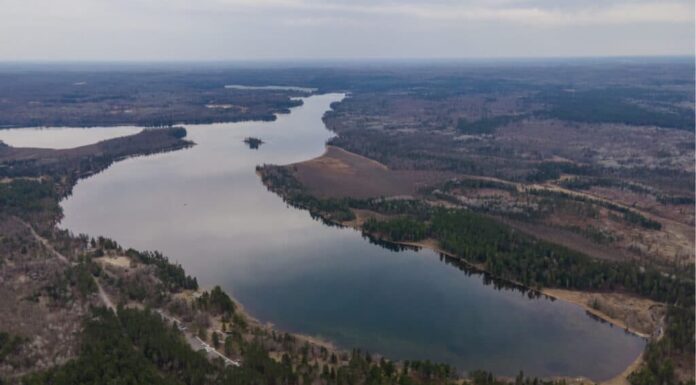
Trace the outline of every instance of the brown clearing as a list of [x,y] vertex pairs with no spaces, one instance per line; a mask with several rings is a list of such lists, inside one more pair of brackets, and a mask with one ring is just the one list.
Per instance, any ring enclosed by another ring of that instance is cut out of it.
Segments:
[[126,256],[105,256],[107,257],[102,257],[94,259],[96,263],[105,264],[109,264],[117,267],[128,268],[131,263],[131,259]]
[[315,195],[321,197],[343,197],[366,198],[385,196],[392,196],[417,195],[421,188],[452,178],[454,174],[449,172],[427,171],[393,170],[378,162],[333,146],[327,146],[326,152],[320,157],[288,166],[294,170],[296,178]]

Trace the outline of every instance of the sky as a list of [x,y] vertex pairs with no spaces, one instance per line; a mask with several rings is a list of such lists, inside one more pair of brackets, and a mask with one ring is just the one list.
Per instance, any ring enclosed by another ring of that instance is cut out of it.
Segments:
[[558,57],[694,55],[695,0],[351,0],[0,0],[0,61],[218,61],[287,60],[517,58]]

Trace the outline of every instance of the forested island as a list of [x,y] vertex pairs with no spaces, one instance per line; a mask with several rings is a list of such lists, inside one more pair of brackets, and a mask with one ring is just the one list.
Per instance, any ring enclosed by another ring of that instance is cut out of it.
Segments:
[[264,141],[258,138],[254,137],[248,137],[244,139],[244,143],[248,145],[250,149],[258,149],[264,142]]

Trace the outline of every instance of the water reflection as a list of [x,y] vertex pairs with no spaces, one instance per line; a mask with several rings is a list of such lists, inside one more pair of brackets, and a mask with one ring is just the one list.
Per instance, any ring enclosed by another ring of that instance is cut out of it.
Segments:
[[[505,280],[497,278],[486,271],[479,269],[467,262],[459,258],[440,252],[439,257],[440,262],[456,268],[468,277],[480,277],[482,283],[486,286],[491,286],[497,290],[506,290],[515,291],[525,295],[529,299],[545,299],[553,302],[557,299],[547,295],[537,290]],[[374,236],[363,231],[362,235],[368,242],[393,252],[414,251],[419,252],[423,247],[415,245],[411,245],[389,241]],[[602,319],[592,314],[592,318],[602,320],[602,322],[607,322]]]
[[[276,195],[266,190],[255,173],[256,165],[293,163],[320,155],[332,133],[326,131],[320,116],[343,95],[323,95],[306,98],[303,106],[273,122],[254,122],[186,126],[190,137],[198,146],[182,151],[124,160],[97,175],[77,183],[70,198],[61,203],[66,216],[60,225],[74,232],[109,236],[125,246],[143,250],[159,250],[181,264],[204,285],[220,284],[238,298],[252,314],[285,330],[325,337],[344,347],[357,347],[398,359],[427,359],[451,363],[462,369],[480,368],[514,376],[520,368],[533,375],[584,375],[601,381],[622,371],[643,349],[644,341],[587,317],[582,308],[560,301],[553,301],[506,285],[466,268],[458,261],[433,252],[371,243],[357,230],[322,225],[306,212],[289,206]],[[242,139],[250,136],[263,138],[266,144],[251,152]]]
[[142,128],[131,126],[117,126],[115,127],[85,128],[66,127],[50,128],[32,128],[0,129],[0,140],[13,147],[28,147],[62,149],[71,148],[95,143],[104,140],[134,134],[141,131]]

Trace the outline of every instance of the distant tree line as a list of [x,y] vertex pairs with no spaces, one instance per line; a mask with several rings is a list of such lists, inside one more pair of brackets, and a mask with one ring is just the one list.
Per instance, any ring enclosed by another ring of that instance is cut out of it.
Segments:
[[467,135],[471,135],[490,134],[494,133],[496,128],[503,126],[520,119],[520,116],[494,116],[496,117],[483,118],[478,120],[472,121],[465,118],[459,118],[456,128],[459,133]]
[[[550,104],[549,110],[545,113],[547,116],[563,120],[594,123],[617,123],[640,126],[656,126],[687,130],[693,130],[695,123],[693,110],[686,108],[668,107],[670,100],[666,99],[669,95],[659,96],[647,94],[647,91],[635,88],[617,88],[595,89],[571,92],[559,90],[542,93],[539,98]],[[654,101],[664,99],[663,109],[647,109],[634,101],[650,100],[652,105],[660,105]]]
[[611,202],[561,191],[556,191],[544,189],[529,189],[528,193],[542,197],[561,198],[565,200],[584,202],[588,202],[608,209],[621,214],[623,219],[628,222],[648,229],[659,230],[662,228],[662,224],[659,222],[649,218],[638,212],[630,208]]

